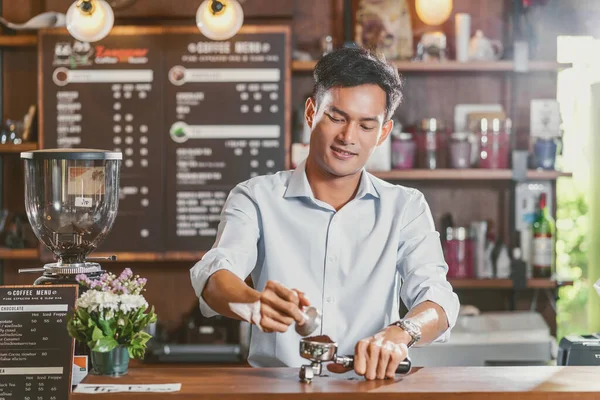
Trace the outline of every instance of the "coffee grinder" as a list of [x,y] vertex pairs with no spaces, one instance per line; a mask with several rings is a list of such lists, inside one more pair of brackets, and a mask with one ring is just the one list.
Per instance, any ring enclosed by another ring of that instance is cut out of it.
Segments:
[[[88,258],[89,254],[96,249],[109,232],[115,220],[118,210],[120,171],[122,153],[91,149],[46,149],[21,153],[25,166],[25,205],[28,218],[36,237],[54,254],[55,262],[46,264],[41,268],[20,269],[19,272],[42,272],[43,274],[35,280],[34,285],[77,284],[75,277],[80,274],[86,274],[90,279],[99,278],[103,272],[96,259]],[[113,255],[103,260],[116,260]]]

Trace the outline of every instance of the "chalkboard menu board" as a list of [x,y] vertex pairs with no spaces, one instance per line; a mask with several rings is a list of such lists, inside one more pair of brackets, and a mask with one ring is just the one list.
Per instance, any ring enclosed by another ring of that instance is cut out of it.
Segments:
[[43,148],[67,147],[115,150],[123,152],[119,213],[110,234],[99,250],[109,252],[194,252],[208,250],[214,242],[221,210],[229,192],[236,184],[257,175],[272,173],[288,167],[290,77],[289,26],[245,27],[233,38],[226,41],[213,41],[206,38],[194,27],[116,27],[106,39],[92,44],[81,43],[69,36],[65,29],[41,31],[39,50],[41,138]]
[[67,314],[72,311],[77,297],[77,286],[0,286],[0,399],[47,400],[60,400],[67,399],[71,386],[71,373],[73,362],[73,340],[67,332]]

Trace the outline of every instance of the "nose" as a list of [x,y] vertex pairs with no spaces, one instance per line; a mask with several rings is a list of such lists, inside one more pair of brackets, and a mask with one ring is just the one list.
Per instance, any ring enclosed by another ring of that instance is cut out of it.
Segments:
[[348,123],[339,134],[337,138],[340,142],[341,144],[346,145],[353,145],[355,144],[356,132],[356,127],[354,123]]

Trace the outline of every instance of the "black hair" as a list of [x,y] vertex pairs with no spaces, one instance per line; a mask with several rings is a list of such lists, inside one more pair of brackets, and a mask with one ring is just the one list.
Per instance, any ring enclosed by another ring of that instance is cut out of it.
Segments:
[[375,84],[381,87],[386,93],[386,120],[391,118],[402,99],[402,81],[396,68],[366,49],[345,47],[334,51],[322,57],[315,66],[313,73],[315,83],[313,91],[313,97],[318,107],[324,93],[334,87],[353,87],[365,84]]

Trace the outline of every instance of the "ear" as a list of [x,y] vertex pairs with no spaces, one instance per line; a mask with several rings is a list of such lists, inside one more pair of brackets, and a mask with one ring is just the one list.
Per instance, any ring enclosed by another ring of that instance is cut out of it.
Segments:
[[314,100],[312,97],[308,97],[305,104],[305,119],[309,127],[312,129],[313,125],[313,123],[316,111],[316,105]]
[[382,129],[381,135],[378,141],[377,146],[378,146],[385,141],[390,134],[393,128],[393,120],[390,119],[383,124]]

